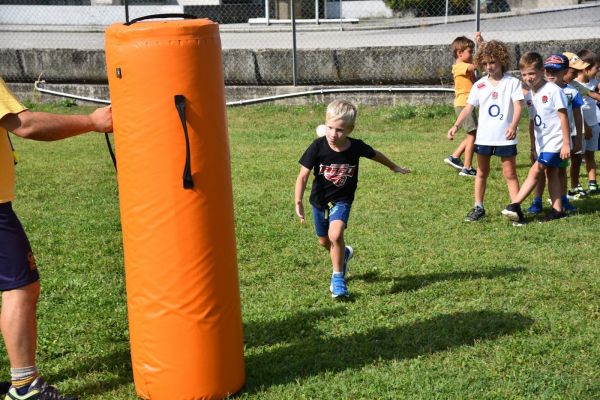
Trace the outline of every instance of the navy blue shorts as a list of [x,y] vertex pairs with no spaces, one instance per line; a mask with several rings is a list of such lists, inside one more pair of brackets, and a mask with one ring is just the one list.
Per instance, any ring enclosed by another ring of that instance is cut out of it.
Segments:
[[351,203],[344,201],[339,201],[324,209],[317,208],[312,206],[314,224],[317,236],[322,237],[327,237],[330,222],[334,220],[342,220],[347,225],[351,208]]
[[5,291],[19,288],[39,280],[39,275],[33,254],[28,239],[20,222],[14,212],[11,203],[0,203],[0,291]]
[[499,157],[512,157],[517,155],[517,145],[492,146],[482,145],[475,145],[475,153],[488,156],[495,155]]
[[559,168],[561,165],[563,160],[560,157],[560,153],[544,152],[543,152],[537,157],[537,162],[547,167],[555,168]]

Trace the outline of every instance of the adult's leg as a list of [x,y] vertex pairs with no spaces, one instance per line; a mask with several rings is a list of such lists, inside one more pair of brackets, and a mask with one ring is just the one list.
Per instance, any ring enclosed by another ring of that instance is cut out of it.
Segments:
[[36,343],[37,339],[36,314],[36,307],[40,291],[40,287],[39,280],[20,288],[2,292],[2,308],[0,318],[0,326],[9,358],[11,368],[21,368],[35,365]]

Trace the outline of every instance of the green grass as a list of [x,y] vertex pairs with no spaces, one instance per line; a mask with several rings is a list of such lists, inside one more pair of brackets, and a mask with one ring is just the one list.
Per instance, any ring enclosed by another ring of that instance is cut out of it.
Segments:
[[[473,201],[473,180],[456,176],[441,160],[458,144],[446,141],[445,133],[455,117],[451,107],[361,107],[354,134],[402,165],[413,168],[414,173],[400,176],[369,160],[362,161],[360,183],[345,239],[357,251],[350,267],[349,289],[353,295],[351,302],[334,302],[328,294],[330,260],[318,246],[311,222],[301,227],[293,211],[293,190],[300,155],[315,137],[314,127],[323,121],[324,106],[268,106],[228,109],[232,154],[237,240],[245,338],[247,381],[241,399],[595,399],[600,397],[600,287],[598,229],[600,198],[578,203],[580,214],[548,224],[533,223],[516,229],[499,214],[509,200],[498,160],[493,160],[486,200],[488,216],[482,223],[469,224],[462,222]],[[14,140],[22,158],[18,169],[18,198],[14,205],[30,237],[42,276],[43,290],[39,307],[39,365],[47,379],[69,393],[76,393],[85,399],[135,399],[131,376],[117,189],[114,171],[102,135],[87,135],[55,143]],[[522,180],[528,169],[528,141],[522,121],[518,172]],[[84,112],[81,108],[63,104],[50,107],[55,112]]]

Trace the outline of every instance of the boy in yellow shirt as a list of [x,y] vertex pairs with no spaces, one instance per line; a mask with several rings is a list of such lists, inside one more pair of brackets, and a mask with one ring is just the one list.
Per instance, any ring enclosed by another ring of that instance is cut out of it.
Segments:
[[[455,62],[452,67],[455,90],[454,107],[457,117],[465,107],[469,93],[475,80],[475,67],[472,62],[475,43],[463,35],[454,39],[451,46],[455,57]],[[459,170],[459,176],[476,177],[476,171],[472,166],[475,139],[477,128],[477,117],[474,113],[461,124],[467,134],[461,143],[451,155],[444,159],[444,162],[450,166]],[[476,39],[479,44],[483,40],[479,31],[476,35]],[[464,152],[465,158],[464,165],[459,158]],[[454,140],[450,136],[449,140]]]

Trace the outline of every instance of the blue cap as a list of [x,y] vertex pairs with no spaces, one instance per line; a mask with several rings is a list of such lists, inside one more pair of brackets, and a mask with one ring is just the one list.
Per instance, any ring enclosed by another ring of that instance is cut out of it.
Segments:
[[565,70],[569,67],[569,59],[565,55],[561,54],[552,54],[544,61],[544,68],[548,70],[557,72]]

